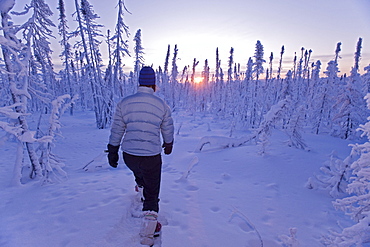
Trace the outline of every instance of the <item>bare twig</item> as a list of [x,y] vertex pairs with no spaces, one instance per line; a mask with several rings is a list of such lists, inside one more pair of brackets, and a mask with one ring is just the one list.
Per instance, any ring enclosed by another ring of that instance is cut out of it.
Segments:
[[86,171],[88,170],[88,166],[96,161],[102,160],[100,159],[108,153],[108,150],[104,150],[104,152],[100,154],[93,159],[85,165],[82,169]]
[[235,207],[233,206],[234,209],[230,217],[230,222],[231,220],[234,215],[238,216],[244,220],[245,220],[248,225],[255,231],[260,241],[261,247],[264,247],[262,238],[260,234],[256,228],[253,224],[248,218],[248,217]]

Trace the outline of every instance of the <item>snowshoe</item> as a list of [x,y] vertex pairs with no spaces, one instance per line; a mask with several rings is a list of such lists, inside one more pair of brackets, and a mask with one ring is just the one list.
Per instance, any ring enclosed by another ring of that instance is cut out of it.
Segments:
[[160,234],[161,229],[161,225],[157,220],[158,215],[156,212],[150,211],[146,211],[148,212],[144,212],[144,215],[140,232],[141,241],[139,242],[143,245],[147,245],[150,246],[154,245],[154,238],[159,236]]

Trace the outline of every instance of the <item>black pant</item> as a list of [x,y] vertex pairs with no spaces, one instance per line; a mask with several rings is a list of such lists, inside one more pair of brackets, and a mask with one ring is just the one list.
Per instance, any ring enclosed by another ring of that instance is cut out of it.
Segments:
[[143,186],[144,202],[143,211],[152,211],[159,212],[159,207],[158,203],[159,201],[159,196],[161,177],[161,171],[162,165],[161,154],[153,156],[139,156],[131,155],[127,153],[123,152],[123,157],[124,161],[127,166],[134,174],[137,185]]

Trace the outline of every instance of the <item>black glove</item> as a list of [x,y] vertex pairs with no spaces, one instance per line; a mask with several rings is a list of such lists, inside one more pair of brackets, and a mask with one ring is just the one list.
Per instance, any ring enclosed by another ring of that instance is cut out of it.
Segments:
[[108,157],[109,165],[115,168],[117,168],[118,164],[119,157],[118,153],[119,149],[120,146],[114,146],[110,144],[107,145],[108,151]]
[[166,143],[164,142],[162,146],[164,149],[164,153],[167,155],[171,154],[173,147],[173,141],[170,143]]

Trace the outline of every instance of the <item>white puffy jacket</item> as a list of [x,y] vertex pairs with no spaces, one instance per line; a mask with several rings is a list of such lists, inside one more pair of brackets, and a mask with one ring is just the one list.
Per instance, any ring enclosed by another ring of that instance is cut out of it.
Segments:
[[173,142],[174,134],[174,127],[169,106],[160,98],[154,95],[154,89],[147,87],[139,87],[137,93],[122,99],[117,105],[114,116],[111,130],[111,134],[109,138],[109,144],[116,146],[121,145],[121,150],[131,155],[144,156],[151,156],[161,153],[162,147],[160,137],[160,132],[162,135],[163,141],[167,143]]

